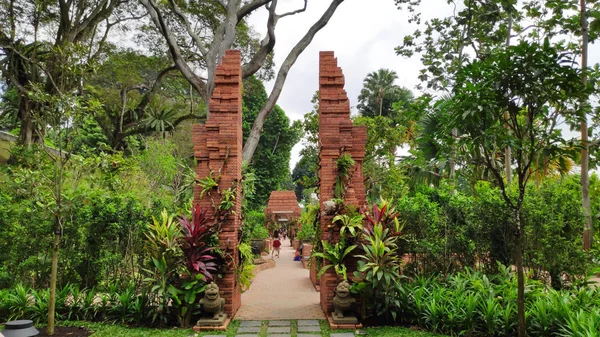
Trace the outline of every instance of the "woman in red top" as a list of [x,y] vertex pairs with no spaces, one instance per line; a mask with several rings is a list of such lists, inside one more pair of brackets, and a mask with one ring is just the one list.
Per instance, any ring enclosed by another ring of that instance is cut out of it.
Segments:
[[273,258],[273,255],[276,251],[276,255],[279,259],[279,255],[280,251],[281,243],[279,239],[279,237],[275,237],[273,243],[273,247],[272,256]]

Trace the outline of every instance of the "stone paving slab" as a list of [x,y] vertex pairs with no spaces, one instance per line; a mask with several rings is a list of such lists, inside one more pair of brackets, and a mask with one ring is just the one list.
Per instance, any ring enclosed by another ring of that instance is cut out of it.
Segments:
[[291,337],[291,334],[269,334],[268,337]]
[[298,326],[298,332],[319,332],[321,331],[320,326]]
[[242,327],[238,328],[237,333],[260,333],[261,329],[261,328],[259,325],[258,327],[254,326],[251,326],[247,327]]
[[289,327],[268,327],[267,333],[289,333],[291,332],[291,328]]
[[[236,334],[236,336],[234,337],[259,337],[259,335],[257,334]],[[227,336],[222,336],[225,337]]]
[[333,333],[329,336],[332,337],[355,337],[354,333]]
[[297,322],[299,327],[302,326],[320,326],[320,324],[318,320],[298,320]]
[[248,321],[241,321],[240,327],[253,327],[260,326],[262,325],[262,321],[255,320],[252,320]]
[[285,326],[289,327],[291,325],[291,321],[285,320],[270,320],[272,321],[268,321],[268,326]]
[[296,335],[298,336],[296,337],[319,337],[322,335],[320,334],[312,334],[300,333]]
[[206,337],[228,337],[225,335],[205,335],[207,336],[203,336]]

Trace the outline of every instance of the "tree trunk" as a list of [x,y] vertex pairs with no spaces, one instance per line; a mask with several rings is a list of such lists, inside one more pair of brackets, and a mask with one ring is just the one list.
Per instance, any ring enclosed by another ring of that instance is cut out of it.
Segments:
[[283,62],[281,67],[277,74],[273,88],[266,102],[259,112],[253,124],[250,134],[247,139],[243,149],[243,160],[250,163],[258,144],[265,120],[274,107],[280,95],[289,71],[299,56],[308,46],[318,31],[320,31],[328,22],[335,12],[337,8],[344,0],[333,0],[328,8],[317,22],[313,25],[296,45],[292,49],[286,58]]
[[[511,161],[512,163],[511,157],[512,155],[510,146],[505,149],[505,173],[507,185],[510,185],[512,180],[512,172]],[[513,22],[512,13],[509,13],[508,19],[508,23],[506,43],[507,48],[510,46],[512,26]],[[509,115],[508,111],[504,111],[504,116],[505,120],[509,120]],[[508,124],[504,126],[508,129]]]
[[48,316],[47,335],[54,335],[55,319],[56,288],[57,278],[58,258],[60,239],[60,229],[57,223],[56,230],[57,232],[55,233],[53,245],[53,252],[51,264],[50,294],[48,312]]
[[20,112],[21,118],[20,138],[19,140],[22,145],[28,148],[33,144],[33,119],[31,115],[31,109],[30,102],[27,97],[20,95],[19,114]]
[[516,226],[516,230],[515,234],[516,238],[516,244],[515,248],[516,258],[515,257],[517,273],[518,283],[517,311],[518,321],[518,337],[526,337],[525,303],[524,302],[524,277],[523,254],[523,247],[524,229],[521,222],[521,206],[519,205],[515,211]]
[[[581,143],[582,147],[581,152],[581,178],[582,204],[584,211],[585,220],[583,236],[583,245],[585,250],[588,251],[592,248],[593,234],[593,230],[591,206],[589,191],[589,168],[588,135],[586,102],[582,102],[581,115]],[[587,75],[586,71],[588,63],[587,59],[588,47],[588,32],[586,4],[586,0],[580,0],[582,39],[582,81],[585,86],[587,83]]]

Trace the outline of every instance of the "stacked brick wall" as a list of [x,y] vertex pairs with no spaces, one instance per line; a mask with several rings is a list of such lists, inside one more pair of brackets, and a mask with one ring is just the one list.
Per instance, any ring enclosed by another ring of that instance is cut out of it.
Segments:
[[[267,222],[264,226],[268,226],[269,219],[277,220],[283,218],[287,219],[289,223],[299,218],[301,214],[301,209],[298,204],[294,191],[272,191],[265,212]],[[293,238],[299,229],[298,224],[294,227],[289,227],[289,233]],[[285,213],[277,213],[279,212],[287,212]]]
[[[197,161],[196,175],[198,179],[202,179],[210,175],[211,170],[214,178],[220,177],[218,181],[220,191],[236,186],[241,180],[242,152],[242,127],[241,56],[239,51],[233,50],[228,50],[223,58],[222,62],[217,68],[215,75],[215,89],[209,103],[210,109],[210,117],[204,125],[193,125],[193,133],[194,155]],[[241,294],[239,285],[235,280],[235,269],[238,259],[238,233],[241,223],[238,215],[241,214],[241,191],[239,187],[236,191],[236,199],[232,214],[229,214],[222,225],[219,235],[220,248],[232,256],[229,260],[232,264],[225,271],[222,278],[218,280],[221,297],[225,299],[225,312],[231,317],[236,313],[241,304]],[[199,204],[210,216],[214,215],[213,205],[218,205],[220,201],[219,193],[216,189],[208,192],[200,200],[201,187],[197,185],[194,189],[194,204]]]
[[[335,179],[337,175],[336,160],[344,153],[350,154],[356,164],[351,171],[351,175],[345,197],[345,204],[363,208],[366,202],[365,187],[363,180],[362,166],[367,138],[367,132],[366,127],[354,126],[350,118],[350,104],[344,87],[345,81],[342,70],[337,65],[337,60],[332,52],[323,50],[320,54],[319,75],[319,123],[320,167],[319,172],[321,209],[324,210],[323,203],[334,198],[334,189]],[[332,268],[320,278],[321,306],[325,313],[333,311],[332,301],[338,281]],[[329,231],[333,216],[323,215],[321,217],[322,240],[334,242],[339,240],[339,228]],[[351,275],[355,261],[348,261],[349,269],[348,273]]]

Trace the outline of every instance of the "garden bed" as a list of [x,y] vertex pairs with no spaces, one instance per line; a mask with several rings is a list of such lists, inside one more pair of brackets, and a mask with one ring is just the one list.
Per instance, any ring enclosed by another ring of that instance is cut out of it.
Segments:
[[[86,337],[91,335],[93,333],[85,327],[55,327],[55,329],[53,337]],[[48,336],[45,328],[41,328],[37,330],[41,331],[40,332],[39,337],[44,337]]]

